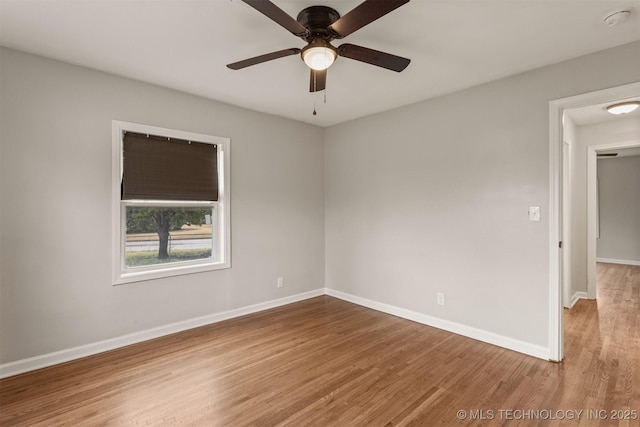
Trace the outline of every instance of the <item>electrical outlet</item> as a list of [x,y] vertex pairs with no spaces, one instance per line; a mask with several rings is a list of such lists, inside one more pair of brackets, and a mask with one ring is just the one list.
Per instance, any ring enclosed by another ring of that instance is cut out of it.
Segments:
[[278,277],[277,280],[277,288],[283,288],[284,286],[284,277]]
[[437,304],[443,306],[445,305],[445,294],[440,292],[438,292],[437,295]]

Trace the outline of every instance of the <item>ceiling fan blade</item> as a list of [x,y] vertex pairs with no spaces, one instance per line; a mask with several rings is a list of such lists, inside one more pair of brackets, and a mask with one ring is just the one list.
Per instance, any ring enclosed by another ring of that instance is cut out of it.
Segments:
[[337,38],[343,38],[405,4],[410,0],[366,0],[332,24],[330,28],[336,34]]
[[310,92],[315,92],[324,90],[326,86],[326,80],[327,70],[317,70],[311,69],[310,78]]
[[297,36],[303,36],[307,34],[308,30],[292,17],[270,1],[268,0],[241,0],[244,2],[266,16],[292,33]]
[[247,59],[233,63],[227,65],[227,67],[234,70],[238,70],[244,68],[272,60],[292,55],[299,54],[301,50],[297,48],[291,48],[266,54]]
[[351,44],[343,44],[338,49],[338,54],[341,56],[384,68],[398,72],[402,71],[410,64],[410,59],[405,58],[379,51]]

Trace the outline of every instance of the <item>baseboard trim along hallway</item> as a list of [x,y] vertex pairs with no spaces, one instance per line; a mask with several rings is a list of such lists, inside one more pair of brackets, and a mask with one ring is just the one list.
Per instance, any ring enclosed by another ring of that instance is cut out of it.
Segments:
[[596,262],[603,263],[619,264],[623,265],[627,265],[640,266],[640,261],[632,260],[611,259],[607,258],[596,258]]

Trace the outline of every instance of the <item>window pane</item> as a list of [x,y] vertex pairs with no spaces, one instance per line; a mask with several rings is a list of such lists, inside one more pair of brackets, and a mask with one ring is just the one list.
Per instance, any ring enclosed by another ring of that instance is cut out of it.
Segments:
[[138,207],[126,206],[125,263],[126,268],[133,268],[161,264],[215,259],[213,241],[215,226],[214,211],[213,207]]

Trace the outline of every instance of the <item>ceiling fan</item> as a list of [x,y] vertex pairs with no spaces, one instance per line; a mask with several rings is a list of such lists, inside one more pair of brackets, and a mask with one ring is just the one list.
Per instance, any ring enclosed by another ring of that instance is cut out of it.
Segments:
[[294,35],[303,39],[308,44],[301,49],[291,48],[273,52],[226,65],[229,69],[237,70],[272,60],[301,53],[302,60],[311,68],[310,81],[310,92],[323,91],[326,86],[327,69],[339,56],[356,60],[398,72],[402,71],[410,64],[410,59],[348,43],[335,47],[331,45],[331,41],[343,38],[407,3],[410,0],[366,0],[342,17],[335,9],[325,6],[313,6],[303,9],[295,20],[269,0],[241,0],[286,29]]

